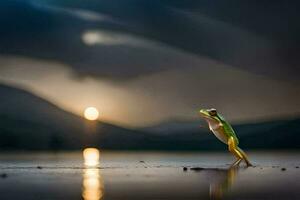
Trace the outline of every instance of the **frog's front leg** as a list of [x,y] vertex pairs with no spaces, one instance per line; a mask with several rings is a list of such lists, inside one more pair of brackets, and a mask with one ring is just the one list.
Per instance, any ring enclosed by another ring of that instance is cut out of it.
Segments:
[[212,131],[217,130],[223,128],[223,124],[221,123],[217,123],[219,124],[212,124],[214,125],[210,124],[209,123],[209,127],[210,131],[214,132]]

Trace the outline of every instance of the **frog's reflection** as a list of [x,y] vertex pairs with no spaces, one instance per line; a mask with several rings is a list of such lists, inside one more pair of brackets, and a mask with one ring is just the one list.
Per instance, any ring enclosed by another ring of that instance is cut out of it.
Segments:
[[238,168],[234,167],[232,167],[228,169],[220,170],[216,171],[217,174],[214,177],[212,181],[211,179],[210,186],[210,192],[209,190],[211,200],[215,200],[222,199],[226,193],[228,193],[233,183],[236,178],[238,170]]
[[209,182],[209,195],[211,200],[218,200],[223,199],[224,196],[229,192],[232,185],[235,180],[238,173],[238,168],[234,167],[232,167],[228,169],[206,169],[200,172],[204,173],[207,178]]
[[83,152],[85,167],[83,171],[82,195],[83,199],[86,200],[101,200],[103,196],[103,182],[100,173],[100,169],[98,168],[97,167],[99,163],[99,150],[95,148],[88,148],[83,151]]

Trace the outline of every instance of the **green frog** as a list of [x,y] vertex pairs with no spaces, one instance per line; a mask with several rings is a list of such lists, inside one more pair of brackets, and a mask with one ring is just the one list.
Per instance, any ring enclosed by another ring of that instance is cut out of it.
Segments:
[[212,108],[210,109],[201,109],[199,112],[202,117],[206,120],[209,126],[209,128],[219,140],[228,145],[228,147],[229,151],[238,159],[231,165],[234,166],[238,166],[243,159],[248,167],[253,165],[249,161],[248,157],[244,151],[238,147],[239,141],[231,125],[227,122],[223,116],[218,113],[216,109]]

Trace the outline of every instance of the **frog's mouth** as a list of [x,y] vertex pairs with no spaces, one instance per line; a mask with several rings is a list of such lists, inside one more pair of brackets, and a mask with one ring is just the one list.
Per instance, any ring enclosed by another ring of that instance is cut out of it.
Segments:
[[207,111],[202,110],[201,109],[199,113],[202,117],[207,118],[211,118],[211,117]]
[[205,119],[205,120],[209,122],[210,121],[218,121],[213,117],[208,113],[208,112],[204,110],[200,110],[199,114],[201,114],[199,115]]

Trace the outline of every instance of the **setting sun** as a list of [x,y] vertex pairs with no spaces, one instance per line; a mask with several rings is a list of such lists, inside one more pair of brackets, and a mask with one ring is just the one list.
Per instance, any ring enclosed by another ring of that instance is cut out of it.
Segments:
[[85,109],[84,113],[84,117],[89,120],[94,120],[98,119],[99,115],[99,114],[98,110],[94,107],[89,107]]

